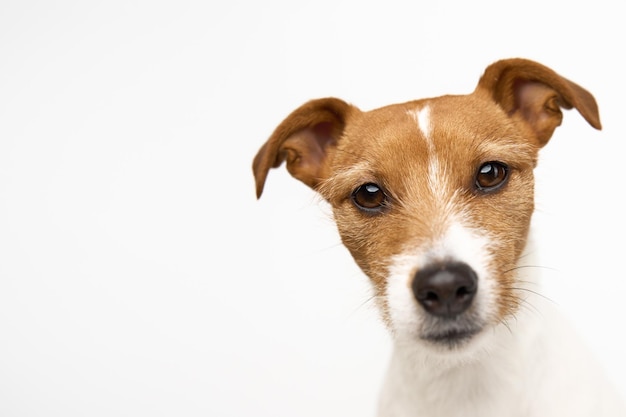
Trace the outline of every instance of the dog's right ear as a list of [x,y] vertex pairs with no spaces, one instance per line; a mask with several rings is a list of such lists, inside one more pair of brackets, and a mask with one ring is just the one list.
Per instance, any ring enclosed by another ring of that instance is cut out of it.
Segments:
[[350,116],[359,110],[355,107],[339,99],[333,98],[324,98],[310,101],[293,111],[275,130],[265,144],[261,147],[253,161],[253,172],[255,177],[257,199],[261,196],[269,169],[279,167],[283,161],[287,160],[287,168],[291,175],[314,189],[328,176],[326,164],[329,151],[335,147],[344,130]]

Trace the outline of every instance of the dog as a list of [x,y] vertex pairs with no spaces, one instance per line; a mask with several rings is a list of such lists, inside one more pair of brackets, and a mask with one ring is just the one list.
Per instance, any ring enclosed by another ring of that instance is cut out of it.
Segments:
[[370,281],[381,316],[392,336],[393,351],[379,400],[379,417],[571,417],[626,416],[621,397],[552,303],[540,295],[538,267],[534,257],[530,227],[534,206],[534,173],[540,149],[546,145],[563,119],[562,109],[575,109],[594,129],[602,129],[597,104],[590,92],[540,63],[520,58],[498,60],[486,68],[472,94],[443,96],[390,105],[366,112],[338,98],[321,98],[304,103],[281,122],[255,156],[253,164],[257,198],[261,197],[269,170],[285,163],[290,174],[317,192],[330,206],[343,244]]

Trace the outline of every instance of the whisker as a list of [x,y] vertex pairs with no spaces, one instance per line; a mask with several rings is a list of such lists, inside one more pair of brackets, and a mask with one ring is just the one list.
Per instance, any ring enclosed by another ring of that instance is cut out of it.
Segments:
[[540,310],[527,299],[525,298],[520,298],[519,301],[518,299],[520,308],[522,308],[526,311],[541,315],[541,310]]
[[504,273],[508,273],[517,270],[521,269],[534,268],[541,269],[545,269],[553,271],[559,271],[556,269],[551,267],[540,265],[517,265],[514,267],[504,271]]
[[500,323],[505,326],[511,335],[514,335],[514,333],[510,326],[507,319],[503,319],[499,321],[501,322]]
[[555,301],[541,293],[537,291],[528,288],[520,287],[506,287],[507,290],[511,290],[524,291],[531,293],[540,297],[552,303],[556,303]]
[[352,317],[353,316],[358,312],[362,310],[365,306],[369,306],[372,302],[374,300],[378,297],[376,294],[373,294],[363,300],[360,304],[356,306],[353,310],[348,316],[348,318]]

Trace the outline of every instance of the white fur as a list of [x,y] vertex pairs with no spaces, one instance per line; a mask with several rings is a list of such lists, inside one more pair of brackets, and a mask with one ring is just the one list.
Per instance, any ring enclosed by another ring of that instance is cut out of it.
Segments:
[[442,169],[437,156],[434,142],[431,137],[431,115],[430,108],[428,105],[421,107],[407,113],[413,118],[426,143],[429,163],[428,168],[428,183],[431,191],[435,197],[435,201],[442,199],[445,193],[447,183],[445,173]]
[[418,108],[408,113],[415,119],[418,127],[422,133],[424,137],[428,139],[431,144],[432,142],[430,139],[430,133],[431,129],[430,120],[430,106],[426,105]]
[[[395,344],[380,402],[379,417],[613,417],[626,416],[626,412],[612,388],[605,381],[596,363],[567,323],[560,318],[553,305],[547,300],[536,294],[539,277],[536,268],[522,268],[520,280],[532,290],[524,292],[526,299],[515,318],[505,323],[490,325],[471,342],[471,346],[456,350],[433,349],[417,338],[407,336],[402,328],[396,328]],[[413,320],[418,321],[420,314],[409,307],[410,287],[405,284],[403,293],[400,276],[411,268],[401,256],[392,268],[388,297],[394,320],[409,320],[408,315],[413,314]],[[454,243],[449,253],[472,262],[471,266],[480,271],[488,260],[472,252],[486,243],[480,236],[463,227],[457,230],[454,226],[441,242]],[[489,277],[478,284],[482,294],[477,301],[481,309],[488,309]],[[534,262],[524,257],[525,266]]]

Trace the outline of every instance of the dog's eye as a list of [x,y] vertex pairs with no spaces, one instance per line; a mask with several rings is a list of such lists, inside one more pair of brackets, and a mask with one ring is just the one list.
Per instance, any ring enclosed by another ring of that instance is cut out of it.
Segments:
[[383,208],[387,200],[387,198],[385,194],[379,186],[373,183],[367,183],[358,187],[352,194],[352,199],[355,205],[360,209],[367,212],[376,212]]
[[495,161],[487,162],[481,165],[476,175],[475,184],[476,188],[480,191],[487,192],[493,191],[505,184],[508,178],[508,167],[503,163]]

